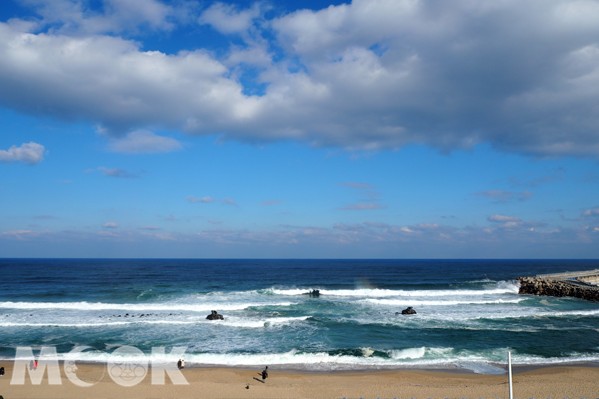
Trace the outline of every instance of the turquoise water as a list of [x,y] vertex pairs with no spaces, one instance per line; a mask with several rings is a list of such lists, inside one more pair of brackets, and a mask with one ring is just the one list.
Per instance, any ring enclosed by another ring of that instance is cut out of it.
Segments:
[[[265,364],[317,370],[417,367],[456,367],[481,372],[493,372],[504,364],[509,349],[515,364],[540,364],[599,361],[599,304],[572,298],[533,297],[518,294],[517,276],[599,268],[599,261],[497,260],[69,260],[52,259],[26,260],[0,259],[0,358],[13,358],[17,347],[55,346],[60,356],[73,356],[90,361],[106,361],[114,349],[124,345],[134,346],[150,356],[160,356],[160,361],[177,361],[168,354],[173,347],[186,347],[185,358],[188,365],[252,366]],[[224,321],[205,320],[212,309],[226,316]],[[419,313],[411,316],[395,315],[409,305]],[[76,355],[68,353],[80,344],[94,348]],[[154,347],[166,347],[166,355],[151,354]],[[320,297],[314,298],[304,294],[313,289],[320,289]]]

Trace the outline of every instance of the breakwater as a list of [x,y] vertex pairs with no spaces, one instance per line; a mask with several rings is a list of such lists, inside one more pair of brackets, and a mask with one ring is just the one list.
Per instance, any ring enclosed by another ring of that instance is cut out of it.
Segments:
[[574,272],[570,272],[555,274],[540,275],[529,277],[520,277],[519,280],[520,285],[519,290],[520,294],[542,295],[560,297],[566,296],[579,298],[592,301],[599,301],[599,269],[594,270]]

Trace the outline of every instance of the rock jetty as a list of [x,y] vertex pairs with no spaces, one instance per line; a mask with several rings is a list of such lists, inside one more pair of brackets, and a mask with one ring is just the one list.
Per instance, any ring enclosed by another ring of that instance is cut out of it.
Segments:
[[592,301],[599,301],[599,286],[595,284],[599,275],[599,270],[592,270],[594,271],[577,272],[535,276],[531,277],[519,277],[520,286],[519,293],[524,294],[540,295],[560,297],[574,297]]

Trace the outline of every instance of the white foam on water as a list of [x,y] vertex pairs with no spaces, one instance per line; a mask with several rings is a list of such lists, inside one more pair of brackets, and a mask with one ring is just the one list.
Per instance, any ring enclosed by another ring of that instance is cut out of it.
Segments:
[[410,306],[414,307],[421,306],[446,306],[469,305],[481,305],[504,304],[516,304],[522,302],[525,298],[503,299],[499,298],[495,299],[491,298],[487,299],[467,299],[469,298],[450,300],[446,299],[432,300],[410,299],[397,298],[391,299],[375,299],[369,298],[360,300],[362,302],[375,304],[377,305],[392,306],[396,307],[401,306]]
[[412,348],[397,350],[393,350],[388,353],[392,358],[397,360],[412,359],[420,359],[424,357],[426,352],[426,347],[418,347],[416,348]]
[[193,312],[208,312],[214,309],[219,309],[219,311],[229,311],[242,310],[253,307],[272,306],[289,306],[294,304],[290,302],[268,303],[222,303],[220,302],[187,304],[183,303],[112,303],[94,302],[12,302],[0,302],[0,309],[7,309],[30,310],[43,310],[54,309],[84,311],[86,310],[97,311],[109,310],[127,312],[157,312],[155,311],[170,312],[184,311]]
[[[492,288],[474,289],[446,290],[398,290],[371,288],[341,289],[336,290],[324,289],[319,289],[321,296],[346,297],[364,297],[369,298],[402,297],[439,297],[472,296],[497,295],[504,294],[518,294],[518,285],[514,282],[501,281],[497,283]],[[283,289],[273,288],[268,291],[277,295],[294,296],[307,294],[315,288],[308,288],[303,288]]]
[[[333,355],[325,352],[305,353],[294,350],[282,353],[185,353],[184,357],[188,365],[237,366],[245,366],[249,367],[266,365],[315,370],[329,370],[418,367],[425,368],[460,368],[483,374],[500,374],[507,360],[507,348],[498,348],[485,354],[457,351],[453,348],[438,348],[417,347],[387,351],[389,358],[373,356],[374,348],[362,348],[363,356]],[[67,360],[106,363],[111,362],[144,362],[163,363],[176,362],[181,356],[180,352],[175,353],[168,349],[150,354],[140,354],[136,352],[118,351],[114,352],[89,350],[90,351],[58,354],[57,360]],[[547,358],[513,354],[513,364],[532,364],[543,365],[582,362],[599,362],[599,355],[582,353],[558,358]]]
[[459,368],[469,370],[477,374],[496,375],[506,374],[506,369],[493,364],[488,363],[479,361],[459,361],[455,363]]
[[374,350],[373,349],[368,347],[369,348],[361,348],[362,353],[364,357],[370,357],[374,354]]
[[131,324],[130,322],[110,322],[88,323],[28,323],[26,322],[22,323],[5,322],[0,323],[0,327],[22,327],[39,328],[46,327],[69,328],[95,328],[99,327],[120,326]]
[[223,322],[218,322],[225,326],[244,328],[260,328],[277,327],[289,325],[294,323],[301,322],[307,320],[310,316],[303,316],[299,317],[274,317],[257,319],[236,317],[227,317]]
[[582,310],[560,311],[549,312],[547,311],[542,311],[536,308],[527,308],[523,309],[518,309],[517,311],[501,313],[492,313],[479,315],[477,318],[482,319],[490,319],[494,320],[503,319],[512,319],[524,318],[528,319],[535,318],[569,318],[575,316],[581,316],[590,317],[599,316],[599,309],[593,310]]
[[137,324],[141,325],[145,324],[150,325],[193,325],[205,323],[217,326],[222,325],[228,327],[251,328],[262,328],[276,326],[282,326],[307,320],[310,316],[302,316],[300,317],[276,317],[255,319],[236,317],[227,317],[223,320],[211,321],[205,319],[187,320],[171,320],[173,319],[157,320],[129,319],[128,321],[104,321],[69,323],[43,322],[0,322],[0,327],[24,327],[39,328],[46,327],[69,328],[93,328],[110,327],[132,325]]

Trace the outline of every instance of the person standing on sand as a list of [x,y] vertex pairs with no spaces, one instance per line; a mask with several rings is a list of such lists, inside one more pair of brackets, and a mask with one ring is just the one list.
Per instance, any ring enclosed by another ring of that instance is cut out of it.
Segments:
[[264,370],[263,370],[261,374],[263,382],[268,376],[268,366],[266,366]]

